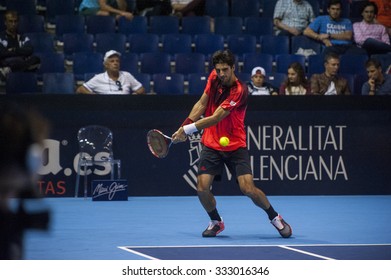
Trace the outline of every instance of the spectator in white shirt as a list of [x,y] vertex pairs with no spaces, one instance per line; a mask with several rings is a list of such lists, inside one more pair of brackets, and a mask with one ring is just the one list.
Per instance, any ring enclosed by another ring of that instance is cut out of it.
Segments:
[[121,54],[115,50],[111,50],[105,53],[103,64],[106,70],[104,73],[98,74],[82,85],[77,89],[77,93],[88,94],[145,94],[145,90],[142,84],[134,78],[134,76],[128,72],[124,71],[120,71],[120,58]]

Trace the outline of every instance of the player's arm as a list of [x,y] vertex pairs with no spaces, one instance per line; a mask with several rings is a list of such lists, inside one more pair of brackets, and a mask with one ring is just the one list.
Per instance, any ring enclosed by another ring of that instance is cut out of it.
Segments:
[[188,117],[188,119],[192,120],[193,122],[198,120],[205,112],[209,98],[209,96],[205,93],[203,93],[201,97],[196,103],[193,107]]
[[193,123],[180,127],[177,132],[173,134],[173,139],[174,143],[180,142],[186,140],[186,135],[191,134],[197,131],[199,131],[205,128],[215,125],[230,114],[230,111],[228,110],[223,109],[222,107],[218,107],[214,113],[213,115],[200,119]]
[[194,123],[196,127],[197,130],[201,130],[205,128],[210,127],[215,125],[230,114],[230,111],[228,110],[223,109],[222,107],[218,107],[214,113],[214,114],[208,117],[203,118]]
[[193,123],[199,119],[205,111],[206,110],[209,97],[207,94],[203,93],[203,94],[199,100],[195,103],[189,115],[182,125],[172,136],[173,141],[174,143],[186,141],[186,135],[183,130],[183,126],[189,124]]

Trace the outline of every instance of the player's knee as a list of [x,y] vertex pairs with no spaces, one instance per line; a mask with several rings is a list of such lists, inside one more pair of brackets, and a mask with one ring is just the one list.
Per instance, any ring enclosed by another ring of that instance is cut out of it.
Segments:
[[250,197],[254,196],[255,191],[253,186],[251,185],[242,185],[244,186],[240,186],[240,189],[242,193],[246,196]]
[[198,184],[197,187],[197,193],[201,194],[204,193],[210,192],[210,191],[209,187],[208,187]]

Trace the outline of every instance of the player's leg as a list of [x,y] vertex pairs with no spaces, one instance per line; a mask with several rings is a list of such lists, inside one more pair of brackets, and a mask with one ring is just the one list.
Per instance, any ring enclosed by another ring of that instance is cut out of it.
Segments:
[[202,205],[206,211],[209,214],[212,210],[216,209],[216,201],[214,196],[210,190],[210,187],[213,181],[214,176],[209,174],[202,174],[198,176],[197,183],[197,191],[198,197]]
[[281,236],[286,238],[291,236],[292,232],[290,225],[285,222],[280,215],[276,212],[266,196],[263,191],[255,186],[252,173],[249,157],[248,150],[244,148],[243,149],[239,149],[232,154],[230,159],[228,163],[235,171],[240,188],[243,194],[247,196],[252,200],[254,204],[263,209],[267,214],[272,224],[279,232]]
[[213,181],[214,175],[206,174],[202,174],[198,176],[197,191],[198,197],[202,205],[210,217],[210,221],[208,226],[201,235],[204,237],[215,237],[219,233],[224,230],[225,226],[223,221],[218,212],[216,206],[216,200],[214,196],[210,190],[210,187]]
[[224,229],[224,224],[217,210],[216,205],[216,200],[210,189],[215,176],[216,175],[220,174],[223,164],[219,153],[213,150],[203,146],[200,157],[198,167],[197,189],[197,193],[200,201],[202,205],[208,214],[210,218],[210,222],[206,230],[202,234],[203,237],[214,237]]
[[254,183],[252,174],[244,174],[237,177],[240,187],[240,188],[244,195],[248,196],[254,203],[256,205],[264,210],[267,214],[272,224],[278,231],[282,237],[287,238],[292,235],[292,230],[289,224],[285,222],[281,215],[276,212],[270,203],[263,191],[256,187]]

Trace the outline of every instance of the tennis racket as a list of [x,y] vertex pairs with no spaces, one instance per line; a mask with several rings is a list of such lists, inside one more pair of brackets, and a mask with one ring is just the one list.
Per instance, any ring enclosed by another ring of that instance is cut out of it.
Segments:
[[153,129],[147,132],[147,143],[150,150],[152,154],[158,158],[164,158],[168,155],[169,149],[173,142],[172,143],[172,138],[164,134],[160,131],[156,129]]

